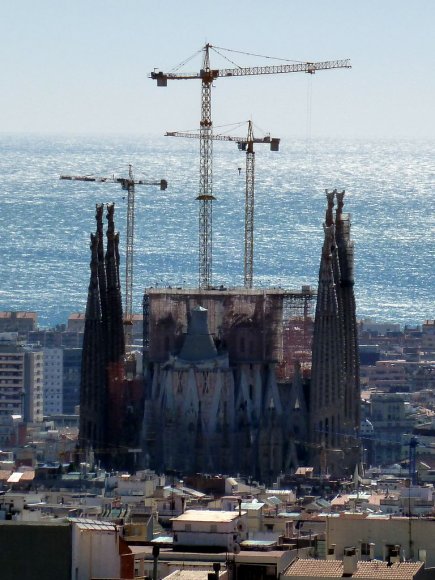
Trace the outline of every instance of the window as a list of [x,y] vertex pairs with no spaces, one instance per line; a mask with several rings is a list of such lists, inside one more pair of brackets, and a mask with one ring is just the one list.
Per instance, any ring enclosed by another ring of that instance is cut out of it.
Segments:
[[370,556],[370,543],[366,542],[361,542],[361,556]]

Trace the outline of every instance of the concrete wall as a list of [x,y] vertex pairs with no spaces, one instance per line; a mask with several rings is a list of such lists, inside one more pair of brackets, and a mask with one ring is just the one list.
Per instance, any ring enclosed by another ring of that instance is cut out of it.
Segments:
[[119,538],[117,532],[110,530],[105,531],[93,529],[80,529],[79,526],[73,526],[73,540],[72,561],[71,572],[73,580],[88,580],[91,578],[119,578],[121,568],[118,542]]
[[52,524],[11,522],[0,522],[0,579],[5,580],[31,579],[58,580],[71,580],[71,527],[69,523]]

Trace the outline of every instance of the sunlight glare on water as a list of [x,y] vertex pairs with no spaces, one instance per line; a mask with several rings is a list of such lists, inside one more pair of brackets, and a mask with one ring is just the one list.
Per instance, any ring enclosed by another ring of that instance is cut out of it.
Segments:
[[[151,180],[168,179],[168,189],[163,192],[152,186],[137,186],[134,267],[134,310],[140,313],[143,288],[156,285],[196,286],[198,282],[198,219],[199,143],[192,140],[161,138],[1,136],[0,141],[1,202],[0,227],[2,242],[0,310],[36,310],[42,327],[65,322],[69,313],[85,309],[89,274],[89,234],[95,230],[95,202],[116,202],[115,222],[121,236],[121,276],[125,266],[126,197],[119,184],[60,181],[59,174],[127,175],[129,162],[133,165],[136,176]],[[435,284],[432,272],[435,255],[435,241],[433,141],[306,141],[282,140],[280,153],[270,152],[267,146],[257,146],[255,184],[255,247],[254,286],[278,286],[295,289],[306,283],[316,287],[322,239],[322,223],[326,206],[324,189],[346,189],[345,210],[352,214],[352,236],[355,241],[357,316],[414,324],[435,318],[434,302]],[[243,282],[244,204],[244,154],[232,143],[214,143],[213,193],[218,199],[213,204],[213,284],[239,287]]]

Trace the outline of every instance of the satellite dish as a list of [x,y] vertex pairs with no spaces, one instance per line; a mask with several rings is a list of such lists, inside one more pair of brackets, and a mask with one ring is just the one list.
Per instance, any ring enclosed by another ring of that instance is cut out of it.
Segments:
[[240,553],[241,549],[239,544],[238,543],[234,543],[233,549],[233,553],[236,555]]

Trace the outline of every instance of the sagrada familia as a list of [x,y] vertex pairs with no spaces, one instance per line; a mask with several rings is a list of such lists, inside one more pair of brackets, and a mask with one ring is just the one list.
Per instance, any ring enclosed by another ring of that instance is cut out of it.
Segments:
[[143,369],[136,376],[127,378],[119,271],[119,238],[114,229],[114,206],[107,206],[107,249],[104,254],[103,206],[96,205],[97,232],[91,238],[91,269],[83,350],[80,410],[80,448],[93,451],[108,468],[131,468],[131,447],[140,451],[136,466],[148,467],[160,472],[242,474],[269,483],[281,473],[291,473],[299,466],[313,466],[318,473],[328,473],[339,476],[352,473],[359,460],[360,388],[354,289],[354,249],[350,234],[350,216],[343,212],[344,192],[326,191],[327,203],[314,321],[308,309],[316,293],[306,286],[298,293],[277,289],[229,289],[222,287],[209,289],[151,288],[144,293]]

